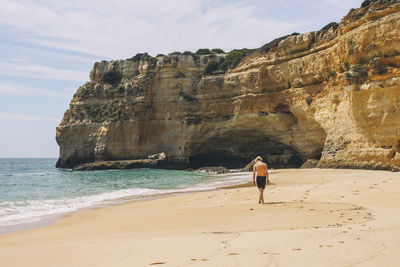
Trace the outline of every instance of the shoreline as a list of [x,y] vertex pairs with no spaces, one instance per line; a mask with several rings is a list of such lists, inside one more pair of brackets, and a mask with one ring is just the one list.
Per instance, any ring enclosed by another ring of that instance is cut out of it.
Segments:
[[[0,226],[0,237],[6,234],[13,233],[25,230],[36,229],[50,226],[56,224],[58,221],[73,215],[76,213],[99,209],[106,207],[112,206],[116,206],[134,202],[150,201],[156,199],[165,198],[199,192],[203,192],[214,191],[218,190],[225,189],[225,187],[216,187],[212,189],[200,189],[196,190],[195,188],[189,189],[191,188],[176,189],[176,191],[146,195],[135,195],[117,198],[115,199],[103,201],[102,203],[91,206],[80,208],[74,211],[51,214],[42,216],[37,218],[37,220],[31,222],[27,222],[2,226]],[[210,174],[216,177],[222,177],[224,176],[233,177],[235,176],[240,177],[248,176],[251,175],[247,172],[231,172],[224,174]],[[240,184],[234,184],[229,186],[241,186],[241,182]]]
[[240,187],[177,195],[143,201],[137,201],[78,212],[59,220],[50,226],[0,235],[0,246],[4,252],[0,259],[6,266],[20,266],[29,262],[31,266],[52,266],[61,264],[71,266],[85,265],[108,266],[145,266],[159,264],[167,266],[180,266],[190,264],[197,266],[218,265],[222,266],[299,265],[309,266],[323,263],[332,266],[355,265],[395,265],[400,258],[397,252],[400,247],[400,206],[400,174],[384,171],[317,169],[287,169],[276,171],[270,178],[273,184],[266,187],[266,205],[256,204],[258,197],[256,188]]

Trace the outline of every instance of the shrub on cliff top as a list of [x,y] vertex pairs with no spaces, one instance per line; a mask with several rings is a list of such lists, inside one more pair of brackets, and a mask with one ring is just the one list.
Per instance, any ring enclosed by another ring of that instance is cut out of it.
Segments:
[[170,56],[176,55],[180,55],[183,53],[177,51],[167,54]]
[[268,43],[264,45],[261,48],[257,49],[262,52],[267,52],[271,51],[272,48],[277,47],[278,43],[283,40],[291,36],[300,35],[300,33],[294,32],[294,33],[284,36],[277,38]]
[[210,75],[217,71],[225,72],[229,69],[234,69],[241,61],[244,57],[250,54],[254,51],[253,49],[249,49],[243,48],[245,49],[236,49],[231,51],[227,54],[225,58],[221,58],[219,62],[214,61],[210,61],[207,65],[204,71],[205,76],[206,75]]
[[361,7],[366,7],[370,5],[371,4],[377,0],[366,0],[362,2]]
[[226,67],[229,69],[232,69],[236,67],[241,61],[244,57],[248,55],[254,51],[253,49],[249,49],[243,48],[245,49],[236,49],[229,52],[225,59],[226,63]]
[[186,55],[193,55],[195,54],[190,51],[185,51],[181,54]]
[[329,30],[330,28],[334,27],[336,29],[338,27],[338,23],[334,22],[332,22],[328,24],[323,27],[320,31],[321,32],[325,32]]
[[198,49],[195,54],[197,55],[201,55],[218,54],[225,53],[224,50],[223,50],[219,48],[215,48],[210,50],[211,49],[205,48],[200,48],[202,49]]
[[148,55],[148,53],[137,53],[136,55],[126,60],[138,61],[142,60],[151,56]]
[[217,53],[217,54],[221,53],[225,53],[224,50],[223,50],[219,48],[215,48],[211,50],[213,53]]
[[206,48],[200,48],[202,49],[198,49],[195,54],[198,55],[204,55],[213,54],[213,53],[210,49]]

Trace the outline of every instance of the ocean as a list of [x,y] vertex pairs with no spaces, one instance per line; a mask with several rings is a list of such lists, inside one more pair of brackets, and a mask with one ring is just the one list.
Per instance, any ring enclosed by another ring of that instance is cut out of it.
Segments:
[[243,175],[218,175],[214,174],[172,170],[144,169],[118,170],[75,171],[55,168],[56,159],[0,159],[0,233],[8,232],[8,229],[17,229],[19,225],[37,223],[48,218],[70,213],[81,209],[97,207],[104,205],[110,205],[168,194],[196,191],[212,190],[222,186],[238,184],[245,182]]

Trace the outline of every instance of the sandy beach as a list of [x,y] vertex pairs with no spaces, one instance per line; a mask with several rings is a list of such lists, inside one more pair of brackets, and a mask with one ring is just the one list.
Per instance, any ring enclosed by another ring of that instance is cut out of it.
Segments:
[[400,174],[386,171],[315,169],[287,169],[273,171],[271,175],[271,185],[267,187],[265,194],[266,205],[258,204],[257,188],[253,187],[244,187],[194,193],[136,202],[79,212],[58,221],[50,226],[0,235],[0,266],[147,266],[152,265],[173,266],[397,266],[400,258]]

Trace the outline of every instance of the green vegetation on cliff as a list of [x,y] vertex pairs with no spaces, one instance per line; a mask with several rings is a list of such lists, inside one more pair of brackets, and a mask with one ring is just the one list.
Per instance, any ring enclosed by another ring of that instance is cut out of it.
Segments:
[[211,50],[207,48],[200,48],[202,49],[198,49],[195,54],[198,55],[205,55],[216,54],[225,53],[222,49],[218,48],[211,49]]
[[300,35],[300,33],[294,32],[294,33],[277,38],[266,44],[259,48],[258,51],[263,52],[269,52],[275,50],[277,47],[279,42],[291,36]]
[[242,49],[236,49],[231,51],[226,54],[226,57],[220,59],[218,62],[214,61],[210,61],[207,65],[204,71],[204,75],[211,75],[217,72],[225,73],[228,70],[233,69],[240,63],[243,58],[255,51],[254,49],[249,49],[246,48]]

